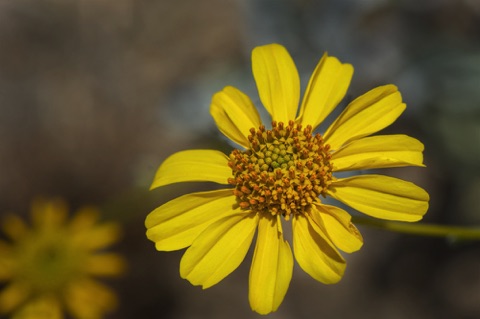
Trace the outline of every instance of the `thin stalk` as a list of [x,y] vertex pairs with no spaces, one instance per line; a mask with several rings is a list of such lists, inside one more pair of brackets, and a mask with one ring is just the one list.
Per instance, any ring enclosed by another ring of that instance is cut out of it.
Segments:
[[363,217],[353,216],[352,221],[356,224],[360,224],[396,232],[416,235],[438,237],[446,237],[450,239],[461,240],[480,240],[480,227],[468,227],[448,226],[433,224],[415,223],[411,223],[391,221],[368,218]]

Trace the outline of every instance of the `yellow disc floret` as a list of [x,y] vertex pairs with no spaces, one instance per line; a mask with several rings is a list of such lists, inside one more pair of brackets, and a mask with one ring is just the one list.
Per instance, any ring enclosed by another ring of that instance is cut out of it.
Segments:
[[280,214],[288,220],[291,214],[301,214],[309,211],[314,203],[320,203],[319,195],[325,196],[327,190],[332,181],[332,166],[330,162],[329,145],[324,143],[320,134],[312,135],[312,126],[308,126],[302,130],[302,126],[291,121],[286,125],[282,122],[272,122],[272,129],[267,131],[262,124],[259,129],[251,128],[249,137],[250,148],[244,151],[235,149],[229,156],[229,165],[232,169],[233,177],[227,181],[235,187],[234,194],[240,207],[246,210],[275,215]]

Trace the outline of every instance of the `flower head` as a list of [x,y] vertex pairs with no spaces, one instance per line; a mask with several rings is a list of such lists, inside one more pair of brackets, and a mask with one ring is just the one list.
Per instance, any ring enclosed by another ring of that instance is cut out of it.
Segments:
[[10,215],[1,226],[9,241],[0,240],[0,281],[8,283],[0,293],[0,313],[13,313],[13,318],[64,318],[64,309],[76,319],[102,318],[104,313],[113,310],[116,304],[115,294],[107,287],[93,279],[92,276],[116,276],[122,273],[125,265],[123,259],[116,254],[100,251],[118,240],[119,230],[117,224],[96,224],[99,212],[93,208],[83,208],[66,224],[67,206],[61,200],[37,201],[32,205],[32,227],[27,226],[17,215]]
[[254,48],[252,55],[253,73],[261,101],[272,118],[271,128],[265,126],[249,97],[234,87],[227,86],[213,97],[210,111],[218,127],[223,134],[242,147],[226,155],[216,150],[191,150],[179,152],[166,159],[157,171],[151,188],[184,181],[209,181],[231,186],[224,189],[185,195],[166,203],[149,214],[146,219],[147,237],[155,243],[158,250],[172,251],[188,247],[180,263],[180,275],[194,284],[207,288],[219,282],[240,265],[257,233],[255,248],[249,277],[249,299],[252,309],[262,314],[274,311],[279,307],[287,291],[292,275],[293,257],[290,245],[284,238],[283,227],[291,222],[293,237],[293,253],[300,267],[315,279],[326,284],[336,283],[342,278],[346,263],[339,250],[349,253],[360,249],[363,243],[360,233],[352,223],[350,214],[338,207],[325,204],[322,198],[331,197],[365,214],[381,219],[405,221],[419,221],[427,210],[429,197],[424,190],[413,184],[399,179],[375,174],[338,178],[334,175],[340,171],[372,169],[407,166],[423,166],[423,145],[416,139],[403,135],[371,135],[393,123],[406,107],[395,85],[388,85],[375,88],[351,102],[323,134],[316,133],[316,129],[344,97],[353,74],[353,67],[325,54],[319,62],[311,77],[299,109],[300,89],[299,76],[293,61],[284,47],[274,44]]

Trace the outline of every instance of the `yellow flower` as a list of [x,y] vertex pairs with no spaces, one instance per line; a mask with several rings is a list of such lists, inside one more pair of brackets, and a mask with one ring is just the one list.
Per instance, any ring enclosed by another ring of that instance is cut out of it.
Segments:
[[119,235],[119,226],[112,223],[96,224],[99,212],[92,208],[83,208],[66,224],[67,206],[60,200],[36,201],[32,206],[32,227],[27,226],[17,215],[10,215],[1,226],[9,241],[0,240],[0,281],[7,283],[0,293],[0,314],[13,313],[13,318],[36,319],[51,319],[64,318],[64,311],[68,312],[76,319],[94,319],[101,318],[116,307],[116,297],[112,290],[90,277],[103,276],[108,277],[120,275],[124,271],[125,261],[116,254],[102,251],[117,240]]
[[285,296],[292,276],[293,258],[289,243],[284,239],[282,220],[292,222],[294,256],[301,268],[315,279],[326,284],[336,283],[342,278],[346,264],[338,249],[348,253],[359,250],[364,241],[351,220],[351,216],[341,208],[323,203],[320,197],[329,196],[365,214],[382,219],[405,221],[419,221],[427,210],[429,197],[424,190],[409,182],[377,174],[335,178],[335,172],[407,166],[423,166],[422,143],[405,135],[371,135],[388,126],[404,111],[405,105],[396,87],[392,85],[378,87],[353,100],[322,135],[313,133],[344,97],[353,73],[353,67],[325,54],[321,59],[312,75],[299,110],[300,86],[298,72],[289,54],[283,46],[273,44],[255,48],[252,53],[252,68],[261,101],[272,118],[272,126],[268,129],[262,124],[258,113],[249,97],[234,87],[228,86],[214,95],[210,111],[220,131],[243,148],[233,150],[229,156],[214,150],[191,150],[179,152],[166,159],[157,172],[151,188],[179,182],[196,181],[208,181],[232,186],[225,189],[184,195],[169,202],[151,212],[146,219],[147,237],[155,243],[158,250],[171,251],[188,247],[180,263],[180,275],[194,284],[207,288],[216,284],[236,269],[243,260],[257,231],[256,243],[249,278],[249,301],[253,310],[263,315],[276,310]]

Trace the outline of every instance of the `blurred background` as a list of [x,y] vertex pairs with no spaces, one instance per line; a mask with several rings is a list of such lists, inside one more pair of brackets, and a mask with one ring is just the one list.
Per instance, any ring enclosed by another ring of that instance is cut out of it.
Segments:
[[[123,241],[114,248],[128,258],[129,270],[125,277],[111,282],[120,297],[120,308],[107,318],[257,318],[248,305],[248,276],[251,254],[237,271],[217,285],[204,291],[180,278],[178,268],[182,252],[158,252],[145,236],[144,219],[151,210],[170,199],[193,190],[211,189],[212,185],[174,185],[148,192],[148,188],[160,163],[175,151],[194,148],[214,148],[228,152],[231,148],[217,130],[208,112],[211,96],[226,85],[233,85],[247,93],[260,108],[251,70],[250,53],[254,46],[275,42],[285,45],[297,64],[304,88],[318,60],[325,51],[354,66],[355,73],[344,104],[377,85],[392,83],[398,85],[408,108],[397,122],[385,131],[389,133],[405,133],[424,141],[426,169],[410,168],[389,170],[385,173],[410,180],[425,188],[431,194],[431,207],[425,218],[427,222],[468,226],[480,224],[480,2],[475,0],[369,1],[257,0],[182,0],[16,0],[0,1],[0,215],[11,211],[27,217],[32,199],[38,196],[65,198],[74,209],[87,204],[97,205],[104,211],[103,219],[119,221],[124,227]],[[314,281],[296,265],[291,286],[280,309],[269,318],[480,318],[480,243],[458,242],[447,239],[410,236],[359,226],[366,242],[361,251],[347,256],[348,265],[345,277],[338,285],[326,286]]]

